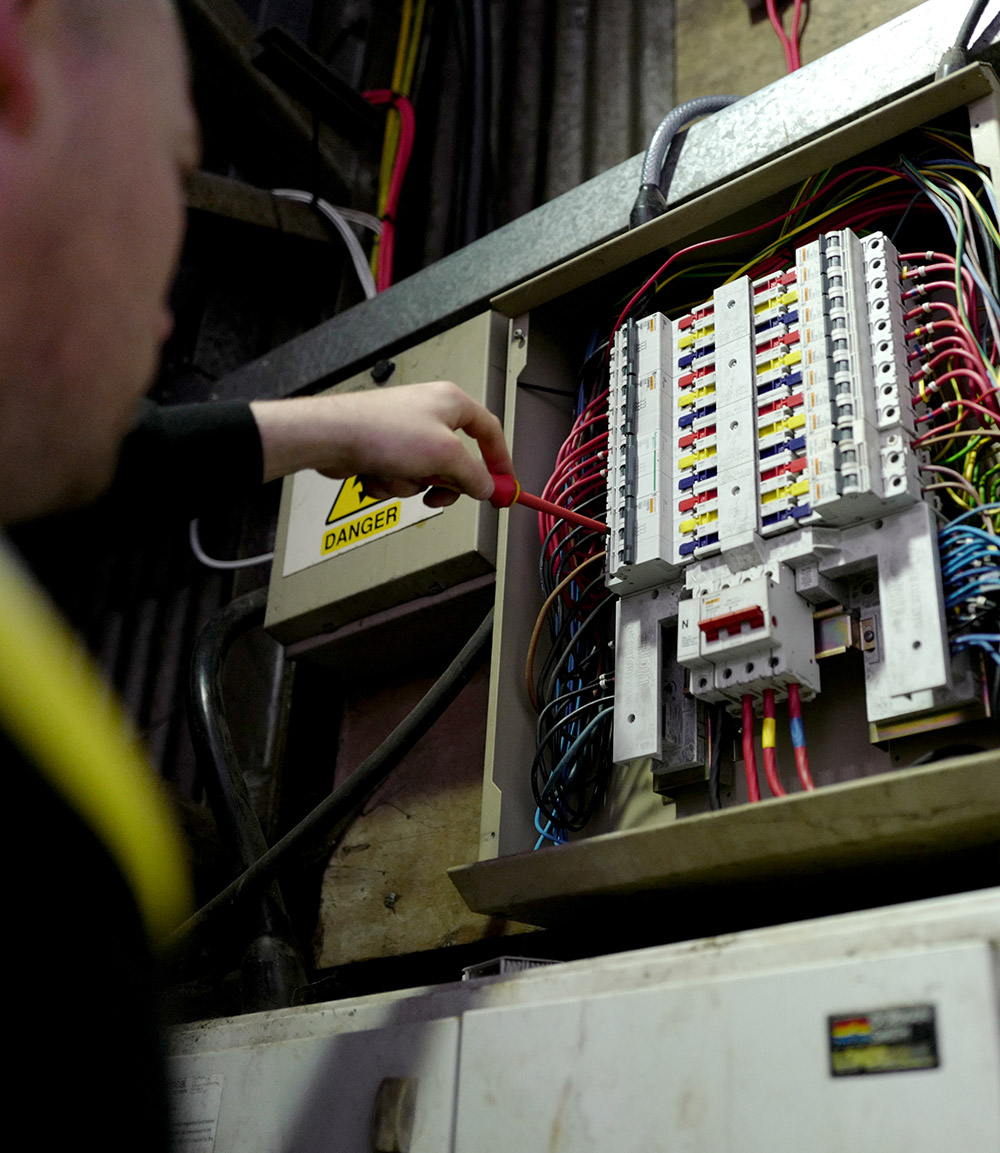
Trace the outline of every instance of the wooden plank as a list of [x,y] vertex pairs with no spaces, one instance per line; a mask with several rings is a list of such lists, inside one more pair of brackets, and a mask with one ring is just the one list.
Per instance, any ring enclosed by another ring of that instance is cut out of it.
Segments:
[[505,915],[545,927],[584,918],[610,900],[640,891],[660,891],[673,897],[698,889],[706,898],[730,884],[771,881],[837,869],[879,866],[1000,844],[1000,754],[994,751],[821,789],[677,821],[664,827],[606,834],[557,848],[502,857],[452,869],[449,874],[470,908],[484,914]]

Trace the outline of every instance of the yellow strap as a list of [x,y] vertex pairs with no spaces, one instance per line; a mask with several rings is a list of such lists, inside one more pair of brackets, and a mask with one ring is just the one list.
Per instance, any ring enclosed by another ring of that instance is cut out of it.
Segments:
[[155,775],[139,749],[137,737],[84,651],[38,589],[27,579],[0,543],[0,724],[56,791],[75,809],[100,838],[130,884],[152,941],[160,942],[190,914],[191,894],[184,848]]

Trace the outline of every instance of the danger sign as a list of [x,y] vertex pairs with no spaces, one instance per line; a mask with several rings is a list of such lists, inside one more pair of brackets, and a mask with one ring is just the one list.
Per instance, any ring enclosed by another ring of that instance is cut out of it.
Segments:
[[286,576],[324,561],[333,559],[371,542],[384,539],[391,534],[440,514],[444,509],[432,509],[424,504],[421,496],[402,498],[377,498],[365,494],[359,478],[329,479],[313,471],[299,472],[291,480],[292,490],[282,574]]
[[402,503],[397,499],[390,504],[355,518],[325,533],[323,538],[322,551],[324,555],[343,548],[353,543],[363,543],[366,538],[393,529],[398,523]]

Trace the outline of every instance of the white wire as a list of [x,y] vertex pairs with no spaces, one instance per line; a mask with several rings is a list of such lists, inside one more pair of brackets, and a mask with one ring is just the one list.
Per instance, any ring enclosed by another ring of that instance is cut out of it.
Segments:
[[234,570],[249,567],[271,561],[275,553],[262,554],[255,557],[232,560],[218,560],[205,554],[201,546],[198,532],[199,520],[196,518],[190,521],[189,530],[189,540],[191,549],[197,560],[207,567],[218,570]]
[[309,205],[314,204],[334,226],[340,234],[346,245],[365,296],[370,300],[378,293],[368,260],[357,237],[349,224],[349,218],[367,227],[378,222],[367,214],[362,214],[366,219],[357,221],[355,211],[336,208],[321,198],[314,198],[312,194],[301,190],[283,188],[270,190],[274,196]]
[[380,236],[382,231],[382,223],[376,216],[364,211],[340,206],[336,206],[336,210],[348,221],[372,231],[376,236]]

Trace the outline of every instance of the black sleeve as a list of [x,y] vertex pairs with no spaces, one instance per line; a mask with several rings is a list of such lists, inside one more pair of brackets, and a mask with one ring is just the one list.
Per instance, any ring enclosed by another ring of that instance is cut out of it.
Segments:
[[248,402],[238,400],[163,407],[145,401],[136,424],[123,443],[115,479],[105,500],[122,513],[154,514],[161,511],[194,516],[207,509],[246,497],[261,485],[263,473],[263,454],[259,431]]

